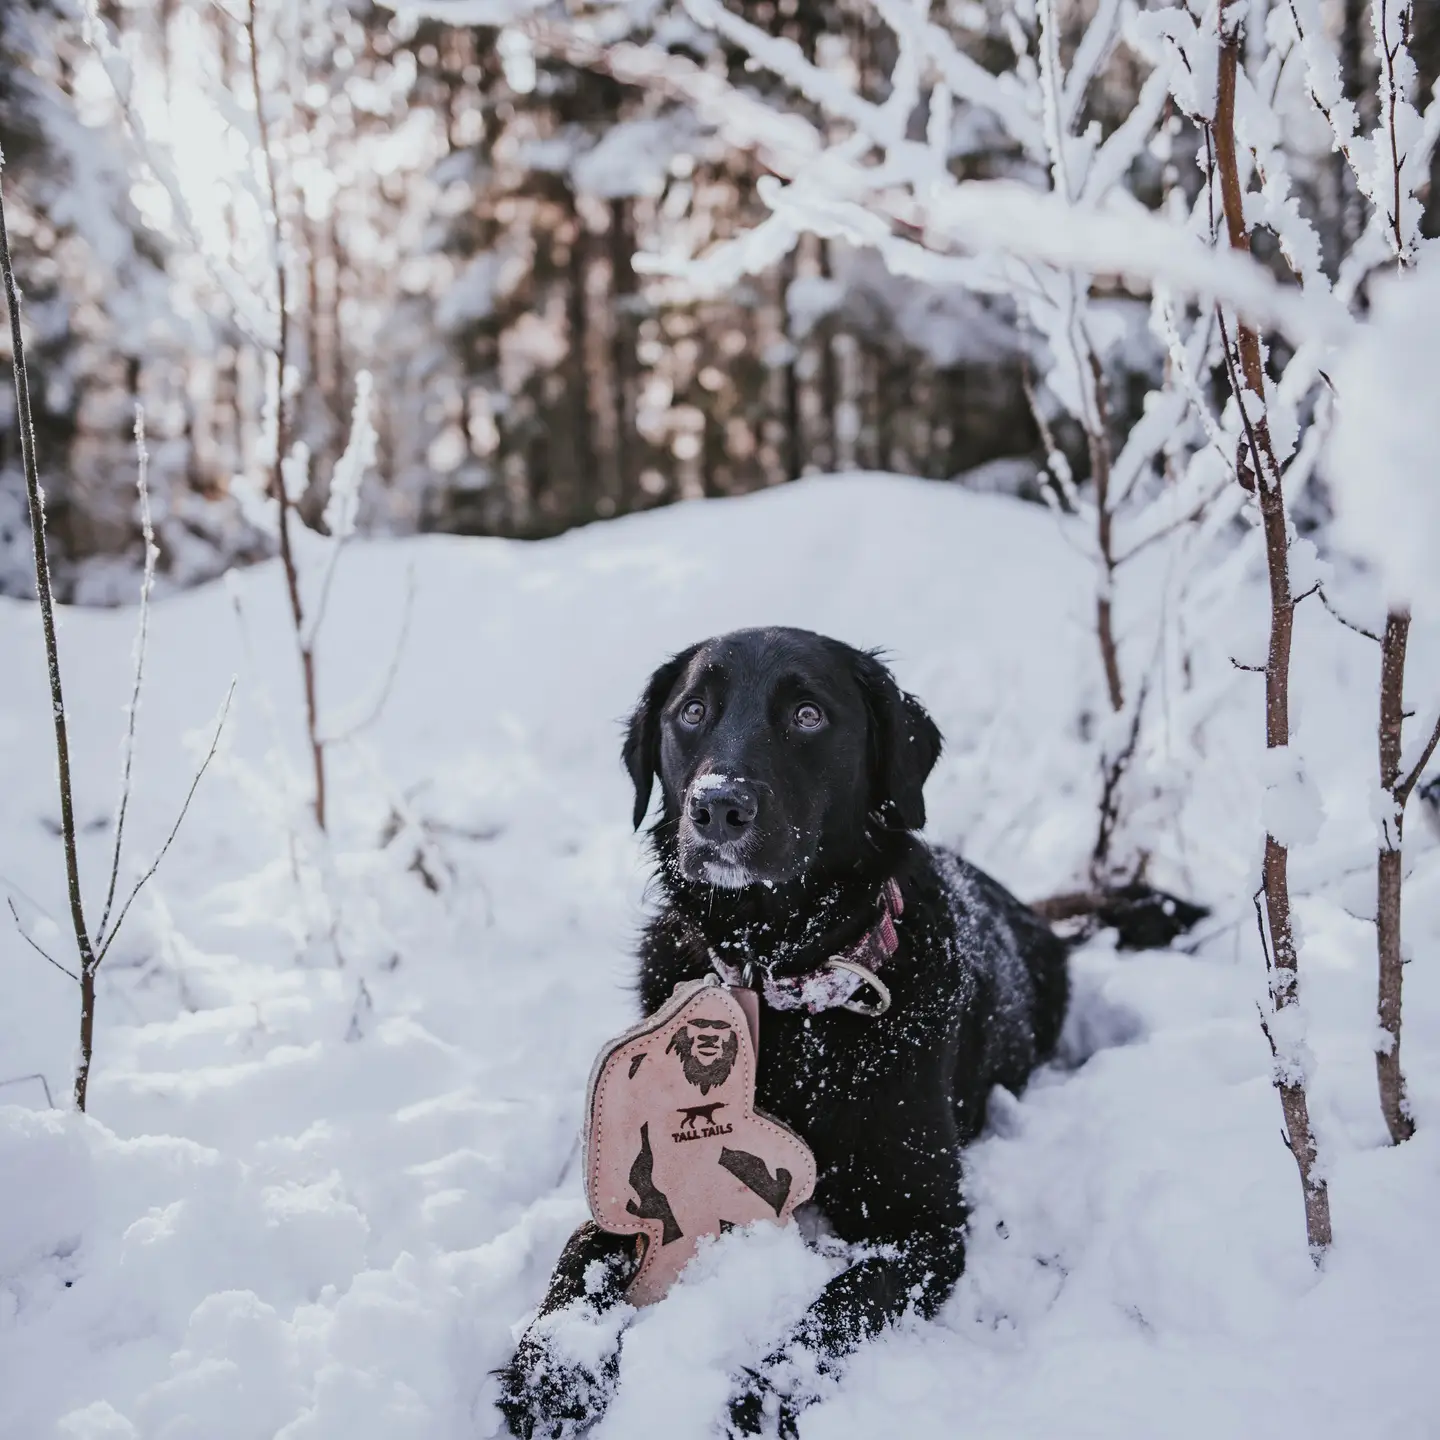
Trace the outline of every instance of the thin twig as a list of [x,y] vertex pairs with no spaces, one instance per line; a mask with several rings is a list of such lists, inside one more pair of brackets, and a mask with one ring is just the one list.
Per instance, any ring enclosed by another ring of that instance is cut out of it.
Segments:
[[[1260,447],[1243,398],[1245,387],[1241,383],[1222,310],[1217,302],[1215,309],[1222,337],[1222,345],[1229,383],[1234,396],[1251,453],[1256,477],[1261,475]],[[1265,483],[1251,477],[1248,484],[1244,465],[1242,444],[1236,471],[1239,482],[1245,490],[1254,490],[1257,483]]]
[[96,931],[96,943],[102,947],[114,900],[122,852],[125,821],[130,797],[136,728],[148,637],[149,608],[158,550],[155,544],[148,486],[148,461],[143,408],[136,404],[134,432],[137,449],[137,479],[144,550],[144,557],[132,688],[123,749],[122,771],[108,886],[101,919]]
[[[1191,368],[1188,355],[1179,333],[1178,322],[1167,296],[1161,295],[1161,311],[1165,323],[1167,350],[1183,391],[1232,479],[1236,479],[1233,463],[1225,452],[1224,436],[1219,422],[1212,413]],[[1214,318],[1214,311],[1204,312],[1205,329],[1201,332],[1199,315],[1191,335],[1192,343],[1199,337],[1199,350],[1202,360],[1211,348],[1210,328]]]
[[1410,795],[1433,755],[1440,746],[1440,717],[1437,717],[1436,725],[1421,753],[1419,760],[1407,775],[1395,785],[1394,793],[1396,804],[1402,809],[1408,801]]
[[[1256,1006],[1262,1031],[1269,1045],[1273,1060],[1278,1064],[1279,1060],[1279,1055],[1268,1020],[1261,1005],[1256,1001]],[[1288,1147],[1288,1136],[1286,1142]]]
[[[1356,633],[1378,644],[1383,642],[1381,637],[1358,623],[1349,619],[1332,604],[1322,585],[1317,584],[1312,589],[1321,599],[1326,610],[1340,623]],[[1297,602],[1306,596],[1297,597]]]
[[1395,82],[1394,63],[1398,48],[1390,45],[1387,38],[1388,24],[1386,0],[1380,0],[1380,21],[1379,48],[1385,58],[1386,94],[1388,114],[1387,128],[1392,160],[1393,202],[1389,219],[1394,241],[1397,263],[1401,269],[1406,268],[1409,256],[1403,239],[1401,215],[1402,200],[1401,189],[1401,175],[1402,161],[1399,154],[1396,121],[1397,86]]
[[97,957],[96,964],[102,961],[120,930],[131,906],[143,887],[155,873],[175,838],[185,818],[199,784],[215,755],[236,686],[236,680],[232,679],[224,700],[214,736],[207,753],[196,773],[172,828],[152,863],[137,881],[119,914],[110,935],[106,940]]
[[28,905],[54,923],[58,923],[47,907],[38,901],[21,886],[6,874],[0,871],[0,884],[25,900]]
[[371,707],[357,722],[344,730],[324,737],[322,743],[327,745],[349,741],[367,729],[378,720],[389,700],[404,654],[413,612],[416,589],[415,568],[412,561],[407,573],[407,586],[401,624],[387,669]]
[[43,1073],[36,1072],[0,1080],[0,1088],[30,1081],[39,1081],[46,1097],[47,1105],[52,1109],[56,1108],[53,1099],[47,1080]]
[[[1266,967],[1268,974],[1272,969],[1272,964],[1261,900],[1265,892],[1263,884],[1252,894],[1252,900],[1255,910],[1258,931]],[[1267,1039],[1269,1033],[1267,1028]]]
[[1134,544],[1115,559],[1115,565],[1117,569],[1123,566],[1152,545],[1161,541],[1180,530],[1203,519],[1211,504],[1218,499],[1234,478],[1233,471],[1219,483],[1187,513],[1167,523]]
[[347,536],[333,540],[313,617],[303,641],[305,648],[313,653],[315,645],[327,615],[332,587],[342,553],[351,537]]
[[12,899],[7,898],[7,903],[15,923],[15,927],[21,936],[41,957],[76,983],[80,984],[79,977],[51,956],[25,930]]
[[[1342,138],[1340,129],[1331,109],[1322,102],[1309,75],[1309,66],[1307,62],[1306,67],[1307,88],[1314,102],[1332,131],[1335,147],[1343,156],[1352,169],[1356,169],[1354,158],[1351,153],[1351,143],[1355,138],[1352,132],[1348,140]],[[1297,37],[1303,43],[1306,37],[1294,0],[1286,0]]]
[[1067,459],[1057,446],[1049,423],[1042,410],[1034,384],[1029,357],[1022,349],[1021,358],[1021,377],[1022,389],[1045,450],[1045,470],[1051,479],[1053,492],[1062,512],[1073,514],[1077,509],[1075,490]]
[[[1089,367],[1094,416],[1087,415],[1084,422],[1091,462],[1092,478],[1096,496],[1096,542],[1102,573],[1096,604],[1097,635],[1112,713],[1118,713],[1124,709],[1124,695],[1113,618],[1113,600],[1116,566],[1113,545],[1113,513],[1110,491],[1112,456],[1108,430],[1108,401],[1103,367],[1082,324],[1077,326],[1084,338],[1085,357]],[[1081,357],[1076,353],[1077,365]]]
[[1138,742],[1142,719],[1149,693],[1149,675],[1148,671],[1141,681],[1133,709],[1128,737],[1123,747],[1117,754],[1102,761],[1103,774],[1096,842],[1092,852],[1090,867],[1092,882],[1097,888],[1104,888],[1112,843],[1121,818],[1120,786],[1134,757]]

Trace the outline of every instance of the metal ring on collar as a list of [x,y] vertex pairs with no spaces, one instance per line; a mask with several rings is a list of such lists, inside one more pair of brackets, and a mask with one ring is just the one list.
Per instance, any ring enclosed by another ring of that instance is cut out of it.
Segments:
[[857,975],[874,990],[879,997],[879,1002],[871,1006],[851,999],[843,1002],[840,1007],[868,1017],[877,1017],[884,1014],[891,1006],[892,998],[888,988],[873,971],[857,963],[835,957],[828,960],[826,968],[846,971]]

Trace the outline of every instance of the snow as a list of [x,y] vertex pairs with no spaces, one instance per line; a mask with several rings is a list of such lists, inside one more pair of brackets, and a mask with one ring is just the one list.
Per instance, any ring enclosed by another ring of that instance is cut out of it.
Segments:
[[1436,562],[1436,537],[1440,535],[1440,478],[1435,469],[1433,437],[1428,433],[1433,407],[1433,339],[1440,325],[1440,263],[1429,263],[1413,273],[1376,282],[1372,321],[1347,349],[1334,375],[1340,403],[1330,446],[1328,471],[1335,489],[1339,537],[1382,568],[1393,596],[1434,616],[1440,612],[1440,566]]
[[1324,816],[1323,802],[1306,772],[1303,758],[1291,745],[1271,749],[1267,752],[1264,775],[1266,786],[1262,810],[1262,819],[1267,833],[1287,848],[1302,847],[1313,843],[1318,836]]
[[[931,831],[1030,897],[1065,888],[1082,870],[1092,836],[1098,753],[1077,712],[1104,702],[1093,643],[1091,568],[1067,520],[1004,498],[873,474],[806,481],[746,499],[690,503],[535,544],[447,538],[349,543],[335,575],[318,667],[327,712],[374,693],[415,575],[410,637],[388,706],[358,741],[331,748],[331,840],[321,846],[305,827],[306,767],[286,598],[273,564],[154,605],[125,872],[134,875],[167,833],[232,673],[240,678],[222,746],[179,838],[103,968],[89,1118],[49,1110],[35,1081],[0,1088],[0,1435],[17,1440],[468,1440],[496,1433],[492,1382],[571,1228],[584,1216],[575,1134],[594,1052],[634,1018],[628,980],[647,873],[618,756],[621,723],[655,663],[696,638],[739,625],[796,623],[888,650],[899,680],[931,705],[949,744],[928,790]],[[877,1435],[1003,1437],[1425,1437],[1439,1412],[1440,1261],[1429,1234],[1440,1193],[1440,966],[1440,848],[1420,824],[1407,836],[1405,1061],[1418,1133],[1391,1150],[1375,1098],[1374,929],[1346,911],[1347,885],[1372,890],[1375,649],[1311,602],[1296,612],[1296,742],[1318,836],[1295,861],[1312,1112],[1334,1205],[1337,1244],[1316,1275],[1255,1006],[1266,984],[1250,899],[1266,786],[1295,789],[1264,755],[1260,680],[1229,665],[1235,639],[1265,602],[1258,555],[1206,598],[1192,693],[1159,698],[1176,733],[1197,738],[1178,808],[1154,833],[1153,877],[1216,906],[1193,950],[1120,957],[1103,936],[1076,955],[1065,1056],[1017,1100],[999,1094],[967,1167],[974,1212],[966,1277],[936,1323],[909,1324],[859,1353],[842,1383],[801,1422],[805,1440]],[[764,1226],[708,1246],[675,1293],[627,1325],[618,1398],[596,1440],[710,1436],[732,1372],[762,1353],[844,1258]],[[58,946],[64,899],[38,620],[30,604],[0,602],[1,883],[30,932]],[[134,613],[66,612],[61,632],[88,889],[102,886]],[[64,1096],[77,1016],[72,986],[0,926],[0,1082],[39,1071]],[[1440,691],[1440,645],[1417,616],[1409,685],[1422,711]],[[1139,561],[1121,577],[1116,614],[1130,616],[1156,574]]]
[[354,533],[359,504],[359,491],[366,474],[375,462],[379,439],[371,418],[373,380],[370,372],[361,370],[356,377],[356,390],[350,430],[345,449],[334,467],[323,517],[327,531],[335,541],[347,541]]
[[609,200],[642,195],[655,197],[663,194],[669,167],[677,155],[688,153],[696,144],[697,128],[683,116],[664,116],[623,122],[608,129],[596,144],[575,161],[571,172],[578,192]]
[[507,26],[538,8],[541,0],[388,0],[387,7],[406,18],[437,20],[447,24],[494,27]]
[[436,322],[444,331],[453,332],[473,323],[489,318],[494,312],[504,260],[496,251],[484,251],[474,257],[440,298],[435,311]]

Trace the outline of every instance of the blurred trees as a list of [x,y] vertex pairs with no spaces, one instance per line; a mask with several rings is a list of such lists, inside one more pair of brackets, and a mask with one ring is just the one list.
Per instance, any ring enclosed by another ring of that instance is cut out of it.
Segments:
[[[890,278],[875,260],[817,240],[763,278],[716,297],[634,271],[637,249],[700,249],[764,211],[754,191],[763,166],[674,98],[535,51],[521,32],[408,19],[372,5],[264,4],[263,79],[272,93],[289,248],[291,324],[301,346],[295,426],[322,477],[340,453],[358,369],[375,372],[381,472],[362,521],[371,528],[535,536],[680,498],[736,493],[835,468],[879,468],[942,478],[1036,446],[1020,383],[1016,341],[1007,317],[968,297]],[[147,405],[158,525],[171,581],[188,584],[266,549],[236,498],[263,478],[264,363],[216,283],[216,267],[241,267],[258,246],[259,212],[249,198],[244,30],[203,0],[139,0],[100,9],[134,71],[143,135],[128,134],[73,0],[17,0],[0,15],[0,139],[10,160],[18,257],[27,276],[41,451],[61,594],[104,601],[140,555],[127,441],[133,400]],[[859,14],[840,1],[815,7],[754,4],[753,15],[833,64],[874,65]],[[29,590],[13,415],[0,412],[0,558],[0,592]],[[739,65],[686,23],[674,21],[640,38],[705,66]],[[157,153],[192,197],[188,230],[154,172]],[[214,153],[196,158],[200,121]]]
[[[685,497],[739,493],[811,473],[867,467],[946,479],[1004,457],[1039,458],[1041,445],[1023,390],[1020,334],[1006,302],[890,275],[875,254],[812,236],[775,265],[717,295],[633,267],[637,252],[694,254],[760,218],[765,159],[662,78],[665,61],[731,80],[779,111],[795,103],[680,12],[656,7],[642,25],[612,6],[591,17],[600,59],[586,63],[543,41],[544,25],[452,26],[359,1],[261,0],[263,84],[272,100],[296,362],[295,427],[319,479],[303,517],[317,527],[361,368],[375,375],[380,480],[368,490],[361,525],[383,531],[439,530],[532,537]],[[158,530],[172,583],[191,583],[268,549],[246,517],[246,493],[265,486],[266,363],[225,294],[224,275],[253,266],[264,243],[243,26],[211,0],[131,0],[98,7],[134,74],[140,135],[127,125],[84,30],[80,0],[9,0],[0,13],[0,138],[10,162],[16,248],[32,289],[27,313],[60,592],[83,599],[110,599],[116,572],[139,562],[127,437],[134,398],[148,409]],[[882,99],[893,64],[890,33],[859,0],[731,0],[754,23]],[[24,527],[12,414],[0,410],[0,593],[27,590]],[[965,175],[1027,174],[1006,135],[980,112],[957,124],[950,163]],[[954,33],[992,71],[1015,65],[999,3],[977,32],[974,4]],[[603,55],[621,41],[656,57],[656,84],[618,77]],[[1127,113],[1136,80],[1117,68],[1095,113],[1107,131]],[[1336,228],[1350,199],[1339,173],[1317,176],[1312,202]],[[1033,488],[1034,465],[986,467],[975,484]],[[1148,385],[1117,375],[1117,435]],[[1440,66],[1440,42],[1419,6],[1421,68]],[[1056,437],[1083,481],[1090,461],[1060,416]]]

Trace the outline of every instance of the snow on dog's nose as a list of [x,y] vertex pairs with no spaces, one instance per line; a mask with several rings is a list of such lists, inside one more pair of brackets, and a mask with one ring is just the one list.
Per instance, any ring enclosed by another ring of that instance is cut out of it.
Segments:
[[759,811],[758,797],[753,789],[732,777],[710,774],[698,778],[691,790],[688,805],[688,818],[695,835],[717,844],[729,843],[742,838],[757,818]]

